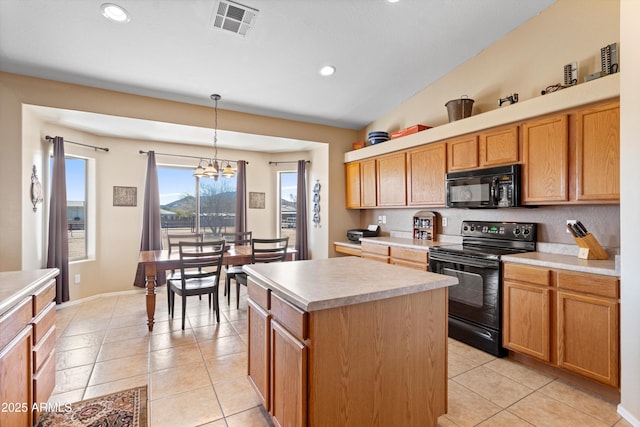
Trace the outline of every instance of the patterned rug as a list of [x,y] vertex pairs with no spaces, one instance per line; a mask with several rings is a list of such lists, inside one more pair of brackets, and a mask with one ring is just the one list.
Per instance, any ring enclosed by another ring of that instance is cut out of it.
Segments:
[[51,427],[55,426],[74,427],[147,427],[147,385],[106,395],[66,405],[61,405],[58,411],[42,412],[36,427]]

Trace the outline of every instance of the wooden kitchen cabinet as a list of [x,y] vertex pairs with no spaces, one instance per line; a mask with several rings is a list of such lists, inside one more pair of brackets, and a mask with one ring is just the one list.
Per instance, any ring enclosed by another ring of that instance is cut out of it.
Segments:
[[447,141],[447,152],[448,172],[477,168],[479,166],[478,155],[478,138],[477,134],[473,134],[453,139]]
[[360,206],[363,207],[376,207],[378,199],[376,181],[377,177],[376,168],[376,159],[365,160],[360,162]]
[[360,208],[361,204],[361,188],[360,165],[359,161],[345,164],[345,179],[346,185],[345,189],[346,199],[346,208]]
[[489,167],[512,164],[520,162],[519,134],[519,127],[515,125],[491,129],[479,134],[479,167]]
[[548,286],[526,283],[519,283],[506,279],[506,273],[503,288],[503,346],[512,350],[529,355],[546,362],[550,362],[550,308],[551,290]]
[[406,189],[406,157],[405,152],[400,152],[376,158],[376,170],[377,176],[376,180],[378,200],[377,206],[387,207],[394,206],[406,206],[407,202]]
[[32,316],[30,298],[22,302],[15,308],[0,318],[0,378],[2,382],[0,389],[0,402],[4,405],[13,405],[8,407],[3,407],[0,413],[0,425],[4,426],[29,427],[33,425],[32,410],[33,399],[32,378],[32,328],[29,322]]
[[260,400],[265,409],[270,412],[271,405],[270,395],[270,353],[269,336],[271,317],[272,316],[249,296],[247,309],[248,327],[248,333],[252,338],[252,345],[248,350],[248,377]]
[[447,147],[446,143],[433,143],[407,152],[407,175],[406,173],[407,184],[408,206],[445,206],[445,175],[447,171]]
[[554,116],[526,122],[522,125],[523,147],[523,204],[537,204],[547,202],[564,202],[569,200],[568,184],[569,180],[569,122],[567,113]]
[[620,195],[620,136],[619,132],[620,114],[619,102],[616,101],[577,111],[576,116],[576,200],[581,201],[619,201]]
[[615,277],[523,265],[512,263],[504,263],[503,312],[503,345],[510,350],[531,356],[549,364],[615,388],[619,387],[619,279]]
[[390,257],[390,246],[382,244],[377,244],[364,241],[361,244],[361,258],[369,259],[385,263],[389,263]]
[[390,264],[399,265],[424,271],[428,271],[428,251],[424,251],[396,246],[390,246]]
[[557,332],[558,346],[557,362],[560,367],[611,386],[619,387],[619,280],[615,277],[562,271],[558,271]]

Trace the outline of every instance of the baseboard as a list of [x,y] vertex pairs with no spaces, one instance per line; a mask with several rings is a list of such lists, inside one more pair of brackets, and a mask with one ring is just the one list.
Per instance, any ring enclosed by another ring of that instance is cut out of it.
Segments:
[[623,404],[619,404],[617,407],[617,413],[622,416],[625,420],[635,427],[640,427],[640,420],[639,420],[629,413],[622,405]]
[[61,309],[73,306],[79,304],[98,299],[122,295],[143,294],[145,293],[145,289],[141,289],[137,290],[131,290],[114,292],[104,293],[87,297],[80,299],[66,302],[56,305],[56,309]]

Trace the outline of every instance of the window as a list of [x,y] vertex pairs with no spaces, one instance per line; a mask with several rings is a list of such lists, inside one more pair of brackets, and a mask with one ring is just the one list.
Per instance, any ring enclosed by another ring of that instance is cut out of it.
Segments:
[[[201,232],[217,238],[222,232],[235,232],[235,210],[237,181],[236,177],[230,178],[220,178],[216,180],[209,178],[198,179],[194,177],[192,168],[168,166],[158,166],[158,177],[160,194],[161,222],[163,229],[175,232],[195,232],[198,226],[198,219]],[[164,247],[168,247],[165,231]],[[199,206],[199,215],[195,214]]]
[[[77,158],[66,156],[65,161],[67,204],[68,236],[68,251],[69,261],[74,261],[88,258],[87,232],[89,215],[87,211],[88,165],[88,159]],[[50,171],[53,171],[53,158],[50,159]]]
[[295,246],[296,242],[296,220],[297,205],[296,201],[297,195],[297,172],[286,171],[278,172],[279,179],[278,194],[280,202],[279,207],[279,222],[278,233],[279,237],[285,237],[289,236],[289,246]]

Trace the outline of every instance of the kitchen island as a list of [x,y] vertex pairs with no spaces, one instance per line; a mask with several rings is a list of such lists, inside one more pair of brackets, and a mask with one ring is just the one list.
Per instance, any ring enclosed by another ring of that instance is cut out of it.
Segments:
[[354,257],[278,263],[249,265],[243,267],[248,274],[249,378],[262,402],[278,426],[383,426],[392,425],[415,426],[436,426],[438,417],[447,411],[447,287],[458,283],[455,278]]

